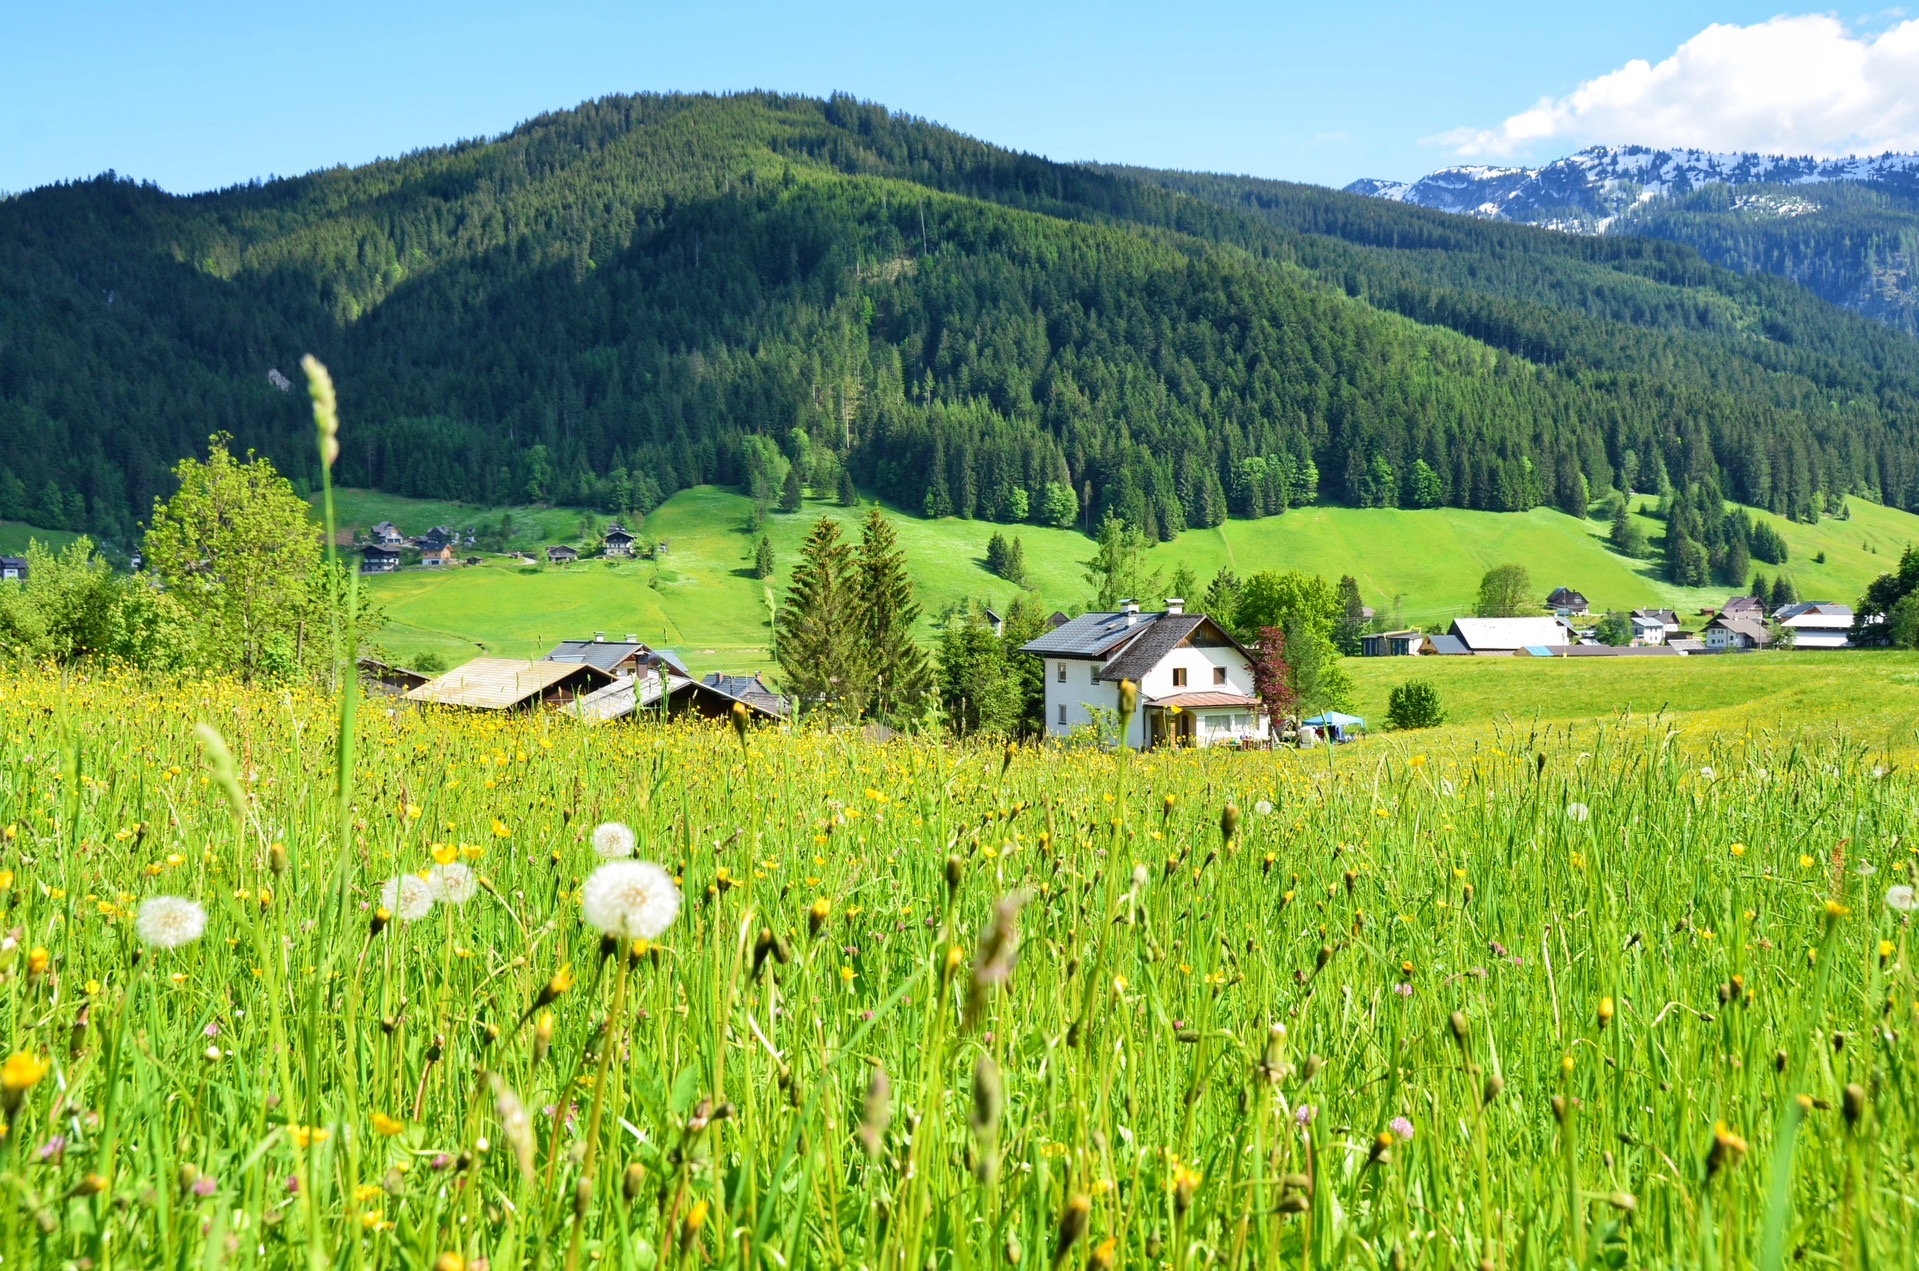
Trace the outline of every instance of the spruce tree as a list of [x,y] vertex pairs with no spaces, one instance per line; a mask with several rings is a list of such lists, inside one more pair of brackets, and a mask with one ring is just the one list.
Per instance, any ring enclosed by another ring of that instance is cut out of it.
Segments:
[[1363,602],[1355,579],[1350,575],[1343,575],[1339,579],[1337,592],[1340,608],[1340,615],[1334,626],[1333,642],[1343,656],[1357,656],[1361,653],[1366,621]]
[[823,517],[813,528],[801,548],[787,596],[777,615],[777,653],[784,690],[799,700],[802,710],[824,710],[856,716],[862,708],[866,677],[861,638],[861,610],[857,563],[836,522]]
[[778,507],[781,512],[794,513],[801,510],[803,490],[801,478],[797,464],[789,466]]
[[863,522],[856,563],[857,620],[874,712],[893,719],[914,711],[931,682],[926,654],[913,637],[912,629],[920,611],[895,530],[877,507],[871,509]]
[[770,578],[775,571],[775,556],[769,538],[763,535],[759,540],[755,555],[754,576],[762,580]]
[[840,504],[845,507],[853,507],[858,505],[858,494],[851,473],[843,467],[840,469],[838,495]]
[[1006,536],[996,530],[988,540],[985,559],[987,569],[997,576],[1006,577],[1009,557],[1009,549]]

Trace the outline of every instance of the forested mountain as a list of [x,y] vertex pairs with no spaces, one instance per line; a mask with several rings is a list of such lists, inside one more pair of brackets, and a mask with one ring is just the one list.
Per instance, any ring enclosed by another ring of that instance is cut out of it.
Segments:
[[1829,301],[1919,335],[1919,154],[1825,159],[1597,145],[1539,168],[1464,166],[1442,169],[1411,183],[1363,179],[1348,186],[1347,191],[1439,210],[1576,232],[1654,237],[1693,246],[1708,261],[1742,272],[1763,272],[1789,279]]
[[699,482],[745,483],[772,499],[792,463],[829,489],[848,473],[867,490],[930,513],[1088,525],[1112,510],[1157,536],[1318,499],[1378,506],[1579,507],[1604,488],[1712,485],[1730,497],[1808,517],[1841,492],[1919,507],[1919,342],[1843,313],[1786,284],[1709,267],[1691,250],[1648,240],[1578,239],[1306,187],[1048,163],[863,103],[758,95],[611,98],[534,120],[505,135],[353,168],[181,198],[110,175],[0,201],[0,514],[124,535],[168,483],[166,467],[221,429],[312,479],[310,430],[294,364],[309,349],[333,366],[347,423],[341,479],[406,494],[503,502],[537,498],[643,511],[668,492]]

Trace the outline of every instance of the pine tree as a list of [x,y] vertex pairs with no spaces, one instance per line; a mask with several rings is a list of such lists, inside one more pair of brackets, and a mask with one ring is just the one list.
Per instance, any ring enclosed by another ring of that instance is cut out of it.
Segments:
[[840,469],[838,495],[840,504],[845,507],[855,507],[858,503],[858,493],[850,471],[843,467]]
[[1361,645],[1366,623],[1363,601],[1356,581],[1351,575],[1342,575],[1338,583],[1338,597],[1340,608],[1340,616],[1334,627],[1332,641],[1343,656],[1358,656],[1361,652]]
[[1003,533],[995,531],[989,538],[986,550],[985,562],[988,570],[997,576],[1006,577],[1010,551],[1006,537]]
[[798,465],[794,464],[788,467],[778,507],[780,511],[790,513],[800,512],[802,505],[803,487]]
[[1221,568],[1207,587],[1202,607],[1204,612],[1222,625],[1231,629],[1234,614],[1238,607],[1241,590],[1240,579],[1228,568]]
[[835,522],[823,517],[813,528],[801,548],[785,602],[780,609],[777,626],[777,653],[785,691],[799,700],[802,710],[824,710],[856,716],[861,711],[865,676],[861,646],[860,591],[856,563]]
[[763,580],[770,578],[775,571],[775,555],[769,538],[763,535],[759,540],[754,560],[754,577]]
[[1008,546],[1003,577],[1017,585],[1026,586],[1026,568],[1022,542],[1018,536],[1013,536]]
[[876,507],[864,519],[857,556],[857,613],[874,711],[891,719],[914,713],[932,681],[925,652],[913,637],[912,628],[920,613],[905,558],[893,527]]

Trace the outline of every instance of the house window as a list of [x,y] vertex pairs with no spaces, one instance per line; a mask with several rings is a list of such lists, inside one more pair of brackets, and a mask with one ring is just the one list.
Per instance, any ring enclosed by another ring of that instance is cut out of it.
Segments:
[[1065,726],[1067,722],[1067,706],[1061,703],[1058,707],[1057,717],[1059,726]]
[[1227,673],[1225,667],[1213,667],[1213,684],[1217,686],[1224,686],[1227,682]]
[[1185,687],[1187,684],[1187,673],[1186,668],[1180,667],[1176,667],[1172,669],[1172,682],[1174,687]]
[[1099,683],[1099,677],[1100,667],[1096,663],[1089,666],[1089,683],[1096,685]]
[[1056,678],[1059,683],[1065,683],[1067,676],[1067,666],[1065,662],[1059,662],[1057,666]]

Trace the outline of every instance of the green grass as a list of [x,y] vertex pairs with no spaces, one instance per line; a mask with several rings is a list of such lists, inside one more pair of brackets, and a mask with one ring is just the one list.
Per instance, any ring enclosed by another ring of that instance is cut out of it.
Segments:
[[[671,544],[664,560],[612,566],[594,562],[527,575],[495,562],[482,569],[402,573],[370,580],[393,622],[381,640],[402,661],[431,651],[453,663],[481,653],[536,656],[558,639],[631,633],[680,650],[699,669],[753,670],[768,666],[765,587],[750,571],[755,539],[743,531],[751,504],[731,491],[702,486],[677,494],[648,518],[644,531]],[[1656,578],[1656,562],[1630,561],[1605,547],[1605,525],[1542,509],[1520,514],[1315,508],[1185,534],[1152,550],[1153,565],[1167,575],[1183,562],[1205,583],[1223,565],[1244,576],[1258,570],[1297,568],[1333,577],[1350,572],[1379,613],[1437,629],[1471,606],[1484,570],[1509,561],[1526,564],[1541,595],[1562,582],[1584,592],[1598,610],[1667,605],[1688,613],[1724,602],[1726,589],[1681,589]],[[892,514],[926,613],[922,634],[949,608],[970,598],[1003,607],[1017,590],[984,569],[985,543],[995,531],[1020,537],[1031,581],[1048,607],[1079,613],[1090,591],[1081,569],[1092,543],[1074,531]],[[1919,517],[1853,500],[1852,519],[1805,526],[1776,521],[1792,549],[1787,571],[1807,598],[1854,602],[1874,576],[1893,568],[1905,543],[1919,541]],[[426,503],[350,490],[340,494],[343,524],[392,519],[405,530],[497,520],[499,510]],[[852,534],[862,511],[809,501],[800,515],[769,514],[765,526],[781,566],[771,584],[779,597],[801,541],[818,516],[835,517]],[[580,516],[568,509],[517,509],[515,522],[547,527],[539,543],[574,540]]]
[[[1428,733],[1312,753],[1108,752],[777,730],[364,709],[351,800],[336,796],[334,702],[310,690],[26,672],[0,683],[0,882],[17,942],[0,953],[7,1117],[0,1257],[8,1267],[531,1268],[868,1267],[1570,1268],[1909,1267],[1919,1264],[1919,1112],[1912,1085],[1915,980],[1910,915],[1889,902],[1911,878],[1919,785],[1849,738],[1799,745],[1746,728],[1668,737],[1662,721],[1486,737],[1450,749]],[[594,825],[621,820],[685,899],[670,916],[602,943]],[[162,895],[204,906],[201,938],[142,949],[136,913]],[[383,886],[438,869],[417,911],[382,922]],[[237,763],[208,765],[195,722],[217,726]],[[1855,705],[1889,720],[1904,704],[1869,694]]]
[[22,522],[0,520],[0,554],[23,555],[31,541],[36,541],[57,552],[81,536],[72,531],[43,529]]

